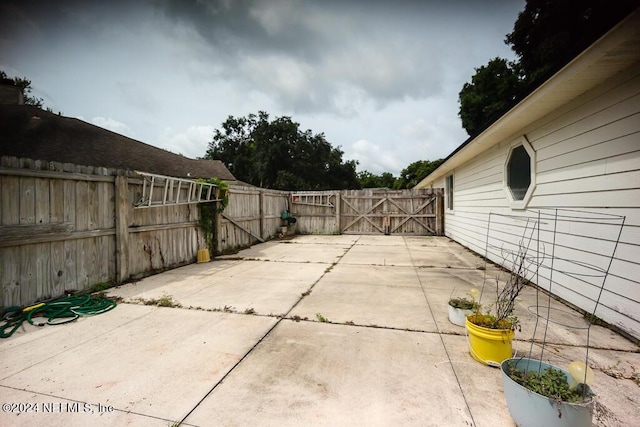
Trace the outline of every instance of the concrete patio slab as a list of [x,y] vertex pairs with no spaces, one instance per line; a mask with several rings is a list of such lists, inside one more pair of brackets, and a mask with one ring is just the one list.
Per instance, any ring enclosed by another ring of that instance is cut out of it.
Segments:
[[[484,271],[475,269],[459,268],[430,268],[421,266],[415,269],[422,285],[426,289],[432,290],[436,293],[436,290],[448,291],[449,295],[456,297],[469,297],[468,292],[471,288],[481,289],[484,275]],[[444,294],[447,292],[440,292]]]
[[444,247],[440,247],[420,246],[414,245],[409,247],[410,254],[415,267],[429,267],[452,268],[464,268],[477,269],[485,264],[484,260],[465,249],[459,247],[454,250],[447,248],[449,250],[443,250]]
[[251,260],[244,261],[240,264],[221,271],[214,276],[217,278],[231,277],[236,278],[268,278],[274,280],[291,280],[306,281],[312,283],[318,280],[331,265],[326,263],[304,262],[280,262],[258,261]]
[[469,354],[469,348],[466,336],[454,336],[443,334],[441,336],[446,347],[450,365],[455,372],[473,418],[473,425],[480,426],[511,427],[515,425],[509,413],[504,395],[500,370],[476,362]]
[[187,418],[187,422],[199,425],[212,424],[238,426],[255,424],[275,426],[312,425],[363,425],[378,426],[401,425],[471,425],[471,419],[457,381],[438,335],[304,322],[297,323],[284,320],[274,330],[236,370]]
[[359,284],[325,283],[321,280],[313,289],[310,295],[304,298],[289,315],[316,320],[319,314],[330,321],[336,323],[344,323],[349,322],[358,325],[373,326],[424,331],[435,331],[435,324],[427,305],[421,288],[417,287],[388,286]]
[[[171,303],[186,308],[193,308],[218,311],[247,312],[266,315],[279,315],[287,312],[324,272],[327,266],[319,264],[285,263],[266,264],[258,261],[239,263],[224,269],[212,269],[211,273],[202,277],[194,278],[189,269],[181,268],[181,274],[173,273],[170,280],[155,280],[156,275],[134,283],[109,289],[107,296],[122,298],[124,302],[139,303],[147,303],[164,298],[170,298]],[[206,264],[216,264],[216,260]]]
[[346,245],[322,244],[306,243],[303,248],[302,246],[294,244],[287,245],[290,249],[278,260],[290,262],[311,262],[310,259],[317,263],[325,263],[332,264],[338,261],[349,250],[350,246]]
[[251,278],[229,278],[182,298],[177,299],[185,307],[196,307],[204,309],[214,309],[219,310],[225,307],[241,313],[248,312],[265,315],[278,315],[287,313],[294,304],[301,298],[303,293],[309,290],[310,286],[308,281],[263,279]]
[[361,284],[366,284],[370,286],[390,286],[413,287],[420,287],[420,281],[414,269],[410,267],[397,267],[374,265],[364,268],[359,265],[352,265],[341,263],[334,266],[322,277],[322,283]]
[[48,395],[1,387],[3,402],[19,402],[23,404],[21,412],[17,403],[13,412],[8,411],[0,413],[0,424],[4,426],[56,426],[75,427],[98,426],[137,426],[166,427],[172,424],[172,421],[152,416],[117,410],[107,402],[94,402],[76,401]]
[[[336,241],[333,243],[316,243],[317,241],[309,240],[302,242],[298,242],[294,240],[284,240],[277,242],[269,242],[239,251],[237,254],[220,257],[219,259],[236,259],[241,258],[247,260],[253,259],[258,260],[283,261],[304,262],[321,262],[332,263],[337,261],[353,245],[350,241],[344,242]],[[304,243],[304,251],[301,258],[299,250]],[[307,253],[311,255],[304,257]]]
[[[66,325],[63,329],[73,336],[86,337],[79,344],[71,345],[52,334],[38,340],[38,346],[30,346],[31,363],[2,377],[2,386],[29,391],[40,395],[67,399],[79,402],[108,404],[119,410],[169,420],[180,420],[189,412],[194,403],[208,392],[212,384],[221,379],[276,322],[275,318],[168,308],[122,305],[114,310],[97,317]],[[117,328],[101,333],[96,332],[92,320],[110,319],[115,322],[117,318],[132,311],[146,314]],[[17,347],[3,351],[4,360],[18,360],[24,357],[24,349]]]
[[394,237],[383,235],[361,235],[355,243],[356,245],[371,246],[406,246],[404,239],[398,239]]
[[[108,290],[107,294],[125,299],[114,311],[61,326],[36,327],[26,324],[11,337],[0,341],[0,394],[6,403],[70,404],[87,404],[95,413],[0,413],[0,425],[24,426],[145,425],[353,425],[514,426],[504,400],[500,370],[480,364],[470,357],[465,329],[448,323],[447,302],[450,296],[461,296],[486,281],[482,302],[488,304],[499,269],[490,264],[480,266],[476,255],[446,238],[387,236],[303,236],[268,242],[207,263],[189,265]],[[593,424],[600,427],[635,425],[640,417],[640,347],[608,329],[593,325],[590,330],[589,364],[597,371],[594,389],[603,408]],[[585,317],[557,301],[544,299],[531,288],[525,288],[518,298],[515,313],[522,321],[514,345],[518,355],[540,352],[540,343],[546,342],[543,358],[559,365],[584,358],[587,334]],[[184,308],[141,305],[142,301],[169,297]],[[545,336],[546,317],[536,315],[535,304],[551,306],[551,319]],[[113,411],[96,413],[97,404],[113,406]],[[329,321],[320,323],[317,312]],[[530,343],[537,322],[535,343]]]
[[333,244],[350,246],[363,237],[359,235],[298,235],[293,239],[288,241],[291,243],[296,244],[316,243],[320,244],[335,245]]
[[361,239],[349,251],[342,259],[341,263],[345,264],[366,265],[393,266],[402,266],[413,267],[413,263],[410,254],[409,249],[404,245],[397,244],[393,245],[373,245],[363,244]]

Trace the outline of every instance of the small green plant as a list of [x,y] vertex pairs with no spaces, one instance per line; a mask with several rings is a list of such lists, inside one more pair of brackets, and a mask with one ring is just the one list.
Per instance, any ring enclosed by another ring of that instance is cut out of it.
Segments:
[[235,308],[235,307],[230,306],[226,305],[223,307],[219,307],[207,310],[209,311],[216,312],[235,313],[237,312]]
[[480,305],[475,300],[465,297],[456,297],[449,300],[448,304],[455,308],[464,310],[468,310],[477,311],[480,309]]
[[157,300],[157,306],[162,307],[181,307],[181,305],[173,300],[173,297],[170,295],[165,295]]
[[519,320],[516,316],[512,316],[505,318],[500,319],[493,315],[489,313],[484,314],[475,312],[471,314],[466,317],[469,322],[481,327],[492,329],[503,329],[520,330]]
[[150,305],[161,307],[172,307],[181,308],[183,305],[178,302],[173,300],[173,297],[170,295],[165,295],[160,298],[156,299],[151,298],[153,299],[136,298],[131,301],[136,302],[146,305]]
[[256,313],[255,309],[251,308],[248,308],[244,310],[244,314],[254,314]]
[[329,321],[328,319],[321,314],[320,313],[316,313],[316,317],[318,320],[319,321],[323,323],[328,323]]
[[[566,375],[560,370],[549,367],[541,371],[533,370],[525,371],[518,369],[515,361],[512,360],[506,363],[505,370],[506,374],[517,383],[536,393],[554,400],[571,403],[581,402],[585,400],[583,397],[584,385],[580,384],[572,390],[570,387]],[[585,392],[586,399],[594,395],[590,392]]]

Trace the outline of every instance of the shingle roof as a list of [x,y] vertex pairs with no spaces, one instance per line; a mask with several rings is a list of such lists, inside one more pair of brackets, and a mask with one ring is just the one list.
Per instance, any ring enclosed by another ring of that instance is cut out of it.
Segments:
[[235,181],[235,178],[220,160],[199,160],[187,158],[90,124],[78,119],[61,116],[27,105],[0,105],[0,155],[19,157],[89,166],[134,170],[176,177],[207,178],[215,177],[227,181]]

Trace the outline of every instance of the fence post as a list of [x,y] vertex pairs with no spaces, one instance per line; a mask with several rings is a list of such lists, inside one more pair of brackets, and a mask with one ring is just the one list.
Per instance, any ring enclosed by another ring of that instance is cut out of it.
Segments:
[[119,175],[115,177],[115,193],[116,197],[115,212],[116,216],[115,220],[116,224],[116,282],[121,283],[129,278],[129,231],[128,233],[130,204],[128,198],[128,179],[126,175]]
[[437,233],[440,237],[445,235],[445,219],[444,214],[445,216],[444,207],[444,189],[436,189],[436,194],[437,200],[436,206],[437,210],[436,215]]
[[[215,242],[215,248],[213,251],[214,255],[220,255],[223,253],[223,249],[222,245],[223,241],[222,236],[222,214],[219,209],[215,209],[214,218],[215,218],[214,223],[215,232],[214,236],[216,241]],[[229,187],[227,195],[229,199],[228,207],[231,203],[232,194],[231,189]],[[220,198],[219,189],[216,189],[216,198]],[[216,203],[216,208],[219,206],[217,201]]]
[[259,221],[260,237],[265,240],[265,225],[266,221],[265,220],[264,193],[264,189],[260,188],[262,189],[259,189]]
[[335,205],[336,221],[336,225],[335,234],[339,234],[338,235],[342,234],[341,231],[341,192],[336,190],[335,195]]

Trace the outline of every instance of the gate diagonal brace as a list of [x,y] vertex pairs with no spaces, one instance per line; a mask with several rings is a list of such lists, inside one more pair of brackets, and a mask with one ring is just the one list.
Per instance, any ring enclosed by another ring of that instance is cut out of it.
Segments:
[[432,197],[426,201],[413,211],[409,212],[397,204],[393,199],[389,199],[390,204],[391,203],[406,214],[405,218],[390,232],[392,233],[399,229],[399,228],[410,220],[414,221],[418,224],[423,227],[428,231],[435,234],[435,231],[431,229],[425,224],[419,221],[418,221],[417,217],[431,218],[435,218],[437,216],[434,214],[419,215],[418,212],[430,205],[437,198]]
[[365,212],[360,212],[350,203],[345,199],[343,199],[345,203],[355,211],[359,216],[344,227],[345,230],[357,223],[360,219],[364,219],[381,232],[382,232],[383,234],[384,230],[368,218],[366,215],[385,202],[388,199],[385,197],[380,200],[368,210]]

